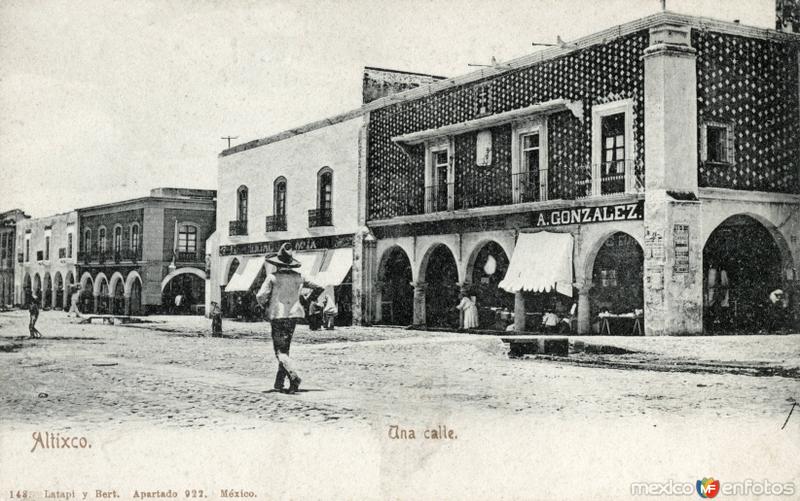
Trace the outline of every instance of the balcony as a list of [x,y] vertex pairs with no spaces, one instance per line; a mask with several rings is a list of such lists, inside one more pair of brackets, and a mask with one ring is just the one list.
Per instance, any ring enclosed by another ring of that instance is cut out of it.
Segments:
[[24,262],[24,254],[22,253],[18,253],[17,256],[17,262],[20,263]]
[[450,193],[454,191],[455,183],[443,183],[438,185],[425,187],[425,212],[427,213],[445,211],[452,208],[450,201]]
[[182,251],[177,253],[177,261],[187,263],[199,262],[197,251]]
[[309,219],[309,227],[332,226],[332,208],[322,208],[320,209],[312,209],[308,211]]
[[547,170],[543,170],[532,172],[525,172],[517,173],[512,175],[512,187],[514,194],[514,203],[519,203],[538,202],[547,200]]
[[595,196],[608,196],[625,193],[638,193],[644,191],[644,183],[643,174],[637,173],[636,167],[641,163],[629,159],[616,161],[600,163],[584,169],[582,178],[578,183],[577,199]]
[[67,256],[67,249],[65,248],[59,248],[58,253],[59,260],[60,259],[65,259]]
[[230,221],[229,226],[229,236],[242,236],[248,234],[247,229],[247,221],[245,220],[241,221],[238,220],[234,221]]
[[265,231],[268,232],[287,231],[287,227],[286,214],[280,215],[266,216],[265,221]]
[[137,262],[141,260],[141,248],[137,247],[132,249],[131,248],[125,249],[122,252],[124,260],[133,262]]
[[120,250],[115,250],[113,253],[113,257],[114,263],[119,264],[123,259],[123,252]]

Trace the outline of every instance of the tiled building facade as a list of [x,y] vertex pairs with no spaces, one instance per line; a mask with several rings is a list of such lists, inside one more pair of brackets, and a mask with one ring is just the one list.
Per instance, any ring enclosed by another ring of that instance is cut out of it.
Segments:
[[[607,310],[650,334],[697,333],[715,326],[724,316],[740,325],[756,322],[770,289],[796,289],[800,255],[797,239],[800,228],[800,88],[798,84],[798,36],[664,12],[506,64],[373,102],[368,108],[366,223],[377,242],[374,250],[364,248],[365,260],[374,260],[374,279],[364,295],[375,299],[370,309],[373,322],[455,325],[452,309],[460,291],[477,296],[487,324],[497,326],[500,313],[514,309],[514,329],[529,329],[549,307],[574,312],[576,331],[590,332],[599,312]],[[535,244],[542,229],[566,235],[572,277],[564,295],[537,293],[523,287],[510,293],[498,287],[501,275],[514,266],[514,255],[532,269],[562,259]],[[730,248],[731,235],[758,245]],[[760,269],[746,264],[747,256],[764,256]],[[725,301],[717,299],[724,287]]]
[[206,274],[206,241],[215,228],[215,191],[172,188],[152,189],[149,197],[78,209],[80,238],[77,265],[82,294],[81,302],[83,311],[120,314],[139,314],[157,311],[175,311],[174,298],[180,294],[184,300],[181,306],[186,312],[194,305],[203,304]]

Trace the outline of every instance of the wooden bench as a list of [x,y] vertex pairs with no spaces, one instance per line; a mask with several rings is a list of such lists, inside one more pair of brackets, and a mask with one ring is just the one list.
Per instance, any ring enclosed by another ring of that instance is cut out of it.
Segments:
[[117,323],[128,323],[133,321],[133,317],[121,315],[113,315],[91,314],[86,315],[81,315],[81,324],[93,323],[91,321],[99,319],[105,324],[109,324],[113,325]]
[[569,352],[569,343],[568,338],[564,337],[536,335],[510,335],[501,337],[502,342],[509,344],[509,358],[519,358],[526,354],[544,354],[562,356],[568,356]]

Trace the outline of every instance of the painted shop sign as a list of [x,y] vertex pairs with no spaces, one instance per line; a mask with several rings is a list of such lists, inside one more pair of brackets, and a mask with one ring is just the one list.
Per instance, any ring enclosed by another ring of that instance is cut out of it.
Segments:
[[259,242],[220,246],[219,251],[220,256],[238,255],[247,254],[264,254],[276,252],[280,249],[283,244],[288,243],[293,251],[298,251],[320,249],[328,249],[352,247],[354,244],[353,234],[341,235],[303,238],[284,240]]
[[540,227],[607,222],[633,220],[642,220],[644,216],[644,201],[606,206],[590,207],[578,207],[566,209],[556,209],[532,212],[532,222],[535,227]]

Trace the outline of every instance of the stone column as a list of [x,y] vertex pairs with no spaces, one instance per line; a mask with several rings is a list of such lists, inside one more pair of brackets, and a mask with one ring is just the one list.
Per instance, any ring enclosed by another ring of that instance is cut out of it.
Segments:
[[130,296],[124,296],[124,312],[123,310],[124,315],[130,315]]
[[58,305],[57,300],[57,290],[58,290],[54,279],[53,282],[51,293],[51,309],[56,309]]
[[698,198],[698,169],[696,51],[692,47],[689,27],[666,22],[650,30],[650,44],[644,54],[645,84],[645,153],[647,173],[645,207],[644,291],[645,335],[697,334],[702,332],[702,277],[701,204]]
[[413,325],[426,325],[426,293],[427,283],[423,282],[416,282],[411,284],[414,288],[413,307]]
[[589,293],[593,286],[592,282],[585,282],[580,284],[576,284],[578,291],[577,325],[577,332],[582,335],[591,334],[591,322]]
[[93,313],[98,314],[100,296],[98,295],[94,295],[93,298],[94,298],[93,305]]
[[465,295],[469,295],[469,289],[472,284],[469,282],[465,281],[465,282],[458,284],[459,286],[460,293]]
[[514,320],[514,331],[519,332],[525,331],[526,315],[526,309],[524,295],[523,291],[519,291],[514,294],[515,299]]

